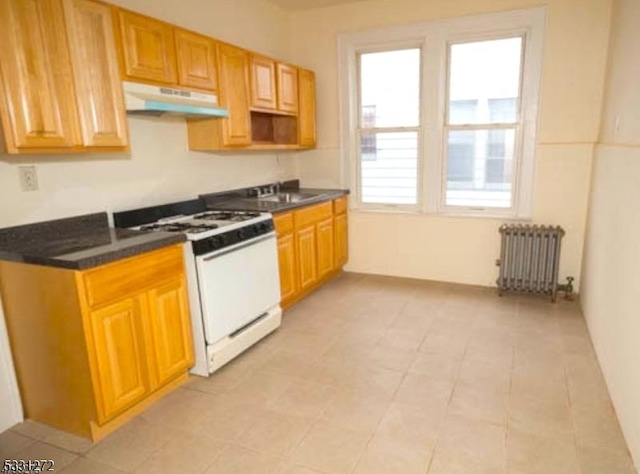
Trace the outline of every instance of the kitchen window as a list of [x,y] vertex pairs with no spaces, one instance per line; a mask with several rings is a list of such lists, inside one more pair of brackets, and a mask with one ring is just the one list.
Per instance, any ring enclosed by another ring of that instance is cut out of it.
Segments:
[[354,206],[361,209],[411,211],[446,214],[481,215],[496,217],[529,218],[531,214],[538,103],[542,55],[542,44],[546,11],[543,7],[349,34],[340,36],[341,112],[344,174],[354,194]]

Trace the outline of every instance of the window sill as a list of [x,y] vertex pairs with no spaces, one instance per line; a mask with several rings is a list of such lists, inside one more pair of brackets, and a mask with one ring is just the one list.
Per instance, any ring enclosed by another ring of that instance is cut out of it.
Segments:
[[365,207],[354,207],[350,208],[351,212],[367,214],[388,214],[412,216],[420,216],[436,218],[440,217],[447,218],[487,219],[513,222],[532,223],[532,218],[528,217],[526,218],[494,213],[476,213],[451,211],[435,212],[428,212],[419,210],[399,209],[373,208]]

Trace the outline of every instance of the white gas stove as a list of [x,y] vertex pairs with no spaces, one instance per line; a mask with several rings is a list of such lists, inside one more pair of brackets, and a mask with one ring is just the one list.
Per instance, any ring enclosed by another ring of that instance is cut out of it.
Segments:
[[185,246],[185,255],[196,362],[191,372],[206,377],[278,327],[281,323],[280,290],[276,238],[271,214],[258,212],[208,210],[200,199],[117,213],[113,213],[115,226],[154,232],[183,232],[189,241]]

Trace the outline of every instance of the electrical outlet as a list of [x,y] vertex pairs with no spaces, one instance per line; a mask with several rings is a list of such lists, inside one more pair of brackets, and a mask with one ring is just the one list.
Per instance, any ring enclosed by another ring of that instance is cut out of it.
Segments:
[[21,190],[27,192],[34,191],[38,191],[38,185],[36,167],[34,166],[19,166],[18,170]]

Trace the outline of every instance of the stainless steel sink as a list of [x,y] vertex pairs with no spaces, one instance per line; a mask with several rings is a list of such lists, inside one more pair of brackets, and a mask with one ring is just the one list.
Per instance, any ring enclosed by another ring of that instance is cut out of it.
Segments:
[[260,201],[272,202],[289,203],[295,203],[303,201],[317,196],[310,194],[291,192],[282,192],[275,195],[264,197],[259,198]]

